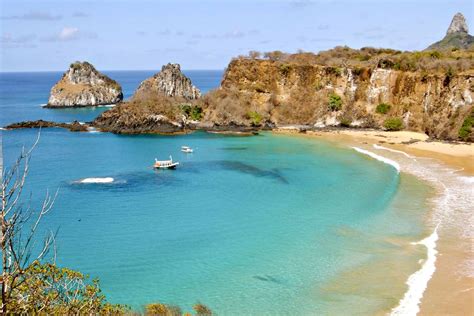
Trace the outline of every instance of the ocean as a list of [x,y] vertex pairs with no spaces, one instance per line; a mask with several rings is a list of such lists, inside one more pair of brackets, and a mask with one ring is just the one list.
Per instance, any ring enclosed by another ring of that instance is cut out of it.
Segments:
[[[147,303],[160,302],[179,305],[188,311],[195,302],[203,302],[220,315],[302,315],[369,314],[389,310],[397,305],[407,290],[406,278],[420,268],[419,259],[426,259],[426,247],[409,245],[428,236],[424,225],[433,189],[413,176],[399,172],[395,165],[344,145],[316,139],[265,133],[250,137],[225,136],[200,132],[181,136],[136,135],[132,136],[103,133],[75,133],[56,128],[42,130],[39,144],[33,155],[26,191],[33,193],[32,204],[37,206],[47,190],[59,193],[53,209],[42,222],[42,231],[59,229],[57,240],[58,254],[57,263],[99,278],[105,295],[113,303],[127,304],[139,311]],[[91,121],[107,107],[74,109],[44,109],[50,89],[62,73],[0,73],[0,125],[26,120]],[[4,166],[10,165],[23,147],[34,143],[38,130],[3,131]],[[105,73],[122,84],[125,97],[129,97],[141,81],[152,75],[155,71],[115,71]],[[218,87],[223,71],[184,71],[202,92]],[[156,171],[151,168],[154,158],[167,159],[170,155],[181,164],[177,169]],[[196,149],[191,155],[180,152],[182,144]]]

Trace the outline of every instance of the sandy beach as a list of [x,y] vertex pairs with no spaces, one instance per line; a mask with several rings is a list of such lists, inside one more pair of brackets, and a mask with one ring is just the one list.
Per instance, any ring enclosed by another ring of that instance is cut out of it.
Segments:
[[304,134],[292,129],[275,130],[274,133],[295,134],[305,137],[313,137],[336,142],[351,146],[356,146],[371,151],[400,163],[401,171],[415,175],[436,188],[437,196],[432,202],[433,206],[426,226],[432,229],[437,224],[441,226],[438,230],[439,239],[436,244],[437,255],[435,264],[436,270],[429,280],[420,302],[418,303],[419,315],[474,315],[474,292],[473,243],[472,228],[473,220],[470,209],[474,192],[474,143],[454,143],[429,140],[428,136],[422,133],[404,131],[396,132],[389,132],[370,130],[309,131]]

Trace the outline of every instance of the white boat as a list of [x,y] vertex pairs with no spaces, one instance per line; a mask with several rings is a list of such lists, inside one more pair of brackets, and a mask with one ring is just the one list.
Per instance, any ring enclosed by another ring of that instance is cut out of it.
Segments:
[[159,169],[175,169],[179,164],[179,162],[173,162],[171,155],[169,160],[160,161],[155,158],[155,162],[153,166],[154,168]]
[[181,149],[182,152],[187,153],[193,153],[193,149],[191,147],[187,146],[182,146]]

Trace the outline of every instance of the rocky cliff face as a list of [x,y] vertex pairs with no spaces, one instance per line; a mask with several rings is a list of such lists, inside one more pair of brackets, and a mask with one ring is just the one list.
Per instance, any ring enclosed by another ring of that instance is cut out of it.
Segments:
[[446,36],[442,40],[435,43],[431,45],[426,49],[430,50],[435,50],[460,49],[470,49],[474,47],[474,37],[468,34],[468,26],[464,16],[460,13],[457,13],[453,18],[451,23],[446,33]]
[[55,84],[51,90],[47,106],[50,107],[76,107],[95,106],[107,104],[114,104],[122,101],[123,97],[121,86],[115,81],[97,71],[89,62],[74,62],[64,74],[60,81]]
[[[241,59],[232,60],[226,71],[220,89],[204,97],[205,113],[205,121],[220,125],[230,125],[235,124],[244,126],[270,124],[282,125],[291,124],[303,124],[317,127],[332,126],[346,126],[384,128],[388,119],[396,119],[401,122],[403,129],[425,132],[431,137],[445,139],[458,139],[459,133],[464,121],[470,114],[474,105],[474,69],[458,74],[448,73],[440,73],[404,72],[390,69],[374,68],[340,68],[316,65],[307,65],[286,63],[267,60]],[[380,104],[386,104],[385,109],[381,109]],[[472,132],[469,139],[474,140]]]
[[189,100],[198,99],[201,95],[200,91],[192,84],[191,80],[182,73],[179,64],[174,64],[168,63],[167,65],[163,66],[160,72],[142,82],[139,86],[135,93],[136,96],[148,94],[162,94],[168,97],[181,97]]
[[447,31],[447,35],[460,32],[464,33],[468,33],[468,26],[466,22],[465,18],[462,13],[457,13],[453,18],[451,23]]

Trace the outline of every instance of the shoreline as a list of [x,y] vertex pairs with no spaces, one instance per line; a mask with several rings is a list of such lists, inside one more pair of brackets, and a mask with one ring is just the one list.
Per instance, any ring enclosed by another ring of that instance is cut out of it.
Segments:
[[[397,306],[393,306],[391,310],[380,312],[395,315],[401,311],[409,315],[464,315],[474,313],[474,279],[472,231],[472,216],[468,213],[469,197],[474,186],[474,144],[464,143],[453,143],[429,140],[426,134],[405,131],[397,132],[387,132],[375,130],[355,130],[309,131],[301,133],[296,129],[277,130],[273,133],[321,139],[361,149],[360,153],[379,160],[384,159],[400,165],[402,171],[413,175],[425,182],[436,190],[426,223],[427,234],[423,240],[419,241],[414,240],[413,243],[419,243],[437,233],[439,240],[426,244],[428,258],[421,263],[419,270],[406,277],[407,290]],[[413,284],[413,280],[427,269],[431,265],[432,273],[424,275],[424,281],[418,278],[419,284]],[[468,204],[455,205],[457,201]]]

